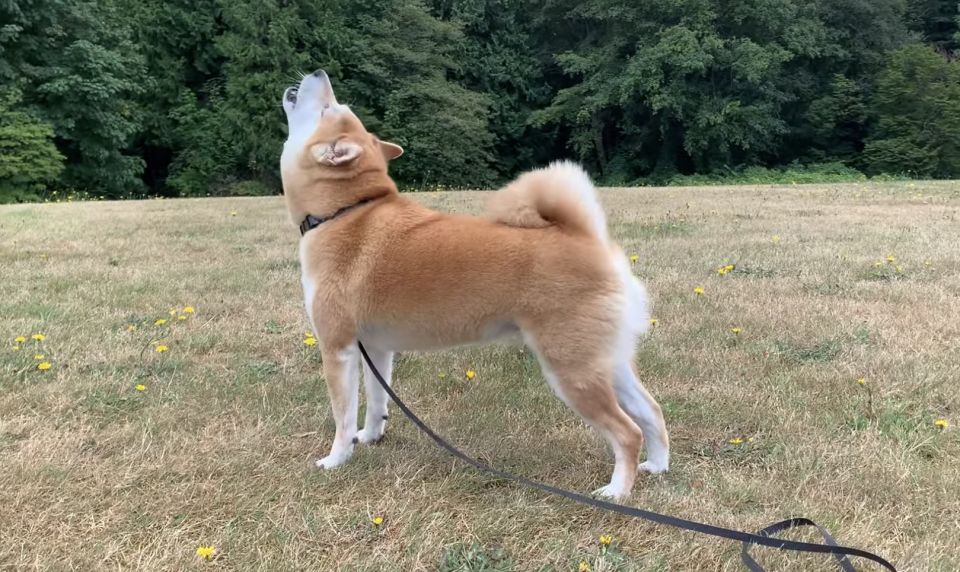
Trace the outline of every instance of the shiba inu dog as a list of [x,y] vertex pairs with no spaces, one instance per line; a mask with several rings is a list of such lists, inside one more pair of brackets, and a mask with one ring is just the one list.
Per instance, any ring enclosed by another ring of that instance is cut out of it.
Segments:
[[320,69],[283,93],[282,102],[290,130],[281,157],[283,189],[291,220],[302,229],[299,251],[306,311],[317,333],[336,429],[330,453],[315,464],[327,470],[347,462],[357,443],[372,443],[383,437],[388,417],[387,396],[364,362],[363,379],[368,401],[363,428],[358,430],[358,399],[361,362],[357,342],[362,341],[377,369],[390,381],[394,352],[434,350],[518,336],[533,350],[554,393],[609,441],[616,458],[611,482],[594,493],[601,497],[622,498],[633,488],[642,446],[646,441],[646,460],[638,468],[655,474],[668,470],[669,443],[660,407],[640,383],[633,363],[638,338],[649,326],[647,292],[631,271],[629,261],[608,234],[605,218],[588,175],[574,163],[560,162],[524,174],[492,195],[486,217],[443,215],[399,194],[387,171],[387,162],[403,154],[402,148],[371,135],[347,106],[338,103],[327,74]]

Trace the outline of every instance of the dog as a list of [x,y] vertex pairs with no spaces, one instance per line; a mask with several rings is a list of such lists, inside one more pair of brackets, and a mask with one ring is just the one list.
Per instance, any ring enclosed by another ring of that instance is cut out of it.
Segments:
[[[657,474],[669,469],[669,441],[660,407],[640,383],[634,362],[637,341],[649,327],[648,296],[619,246],[609,236],[604,215],[588,174],[573,162],[559,162],[525,173],[492,195],[485,216],[462,216],[436,212],[401,194],[388,174],[387,163],[403,154],[403,148],[369,133],[348,106],[337,102],[329,77],[320,69],[286,90],[281,98],[289,129],[280,160],[283,192],[291,221],[302,229],[299,248],[305,308],[318,339],[336,430],[330,453],[315,464],[328,470],[349,460],[357,443],[374,443],[383,437],[388,417],[388,395],[362,363],[367,402],[364,426],[358,431],[359,340],[386,381],[391,381],[394,352],[437,350],[518,336],[535,353],[547,381],[557,396],[606,438],[616,457],[611,482],[592,494],[616,500],[630,495],[638,469]],[[637,465],[645,441],[647,461]]]

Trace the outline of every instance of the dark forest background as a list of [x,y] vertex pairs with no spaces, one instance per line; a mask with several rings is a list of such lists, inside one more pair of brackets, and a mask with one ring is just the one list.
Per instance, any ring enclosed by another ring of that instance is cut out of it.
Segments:
[[957,0],[0,0],[0,202],[50,199],[54,196],[107,197],[253,195],[279,193],[278,159],[285,132],[280,93],[303,73],[322,67],[331,73],[340,101],[350,103],[375,134],[403,145],[407,153],[390,167],[402,189],[489,188],[526,169],[563,156],[581,161],[601,184],[668,184],[791,178],[844,179],[882,175],[921,178],[960,178],[960,75]]

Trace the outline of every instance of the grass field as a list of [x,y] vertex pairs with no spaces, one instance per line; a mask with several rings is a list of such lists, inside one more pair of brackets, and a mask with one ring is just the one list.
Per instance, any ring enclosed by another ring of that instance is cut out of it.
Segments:
[[[334,433],[316,345],[308,347],[296,255],[297,236],[278,197],[6,206],[0,214],[0,569],[59,571],[173,570],[356,571],[740,571],[739,545],[603,513],[491,478],[454,461],[417,432],[395,409],[383,444],[360,448],[346,467],[318,473],[312,461],[326,454]],[[639,372],[663,407],[674,450],[669,474],[640,477],[628,504],[721,526],[752,530],[791,516],[811,517],[847,544],[883,554],[905,572],[960,570],[960,294],[960,183],[603,190],[602,197],[615,232],[651,293],[657,325],[639,348]],[[397,365],[395,388],[431,426],[479,459],[532,478],[585,493],[607,483],[613,460],[602,439],[552,396],[529,353],[500,345],[431,355],[404,354]],[[825,558],[753,550],[770,571],[836,570]],[[481,212],[483,193],[420,194],[421,201],[444,211]],[[214,546],[212,561],[197,556],[198,546]],[[792,538],[814,540],[814,533],[799,532]],[[857,561],[858,570],[880,570]]]

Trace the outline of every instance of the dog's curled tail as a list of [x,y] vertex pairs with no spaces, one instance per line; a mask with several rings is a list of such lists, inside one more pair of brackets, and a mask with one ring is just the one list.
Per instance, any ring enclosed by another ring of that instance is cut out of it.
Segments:
[[588,174],[577,164],[567,161],[557,161],[544,168],[533,170],[523,174],[507,186],[493,194],[488,206],[488,215],[498,222],[521,228],[543,228],[556,225],[606,241],[608,236],[605,217]]

